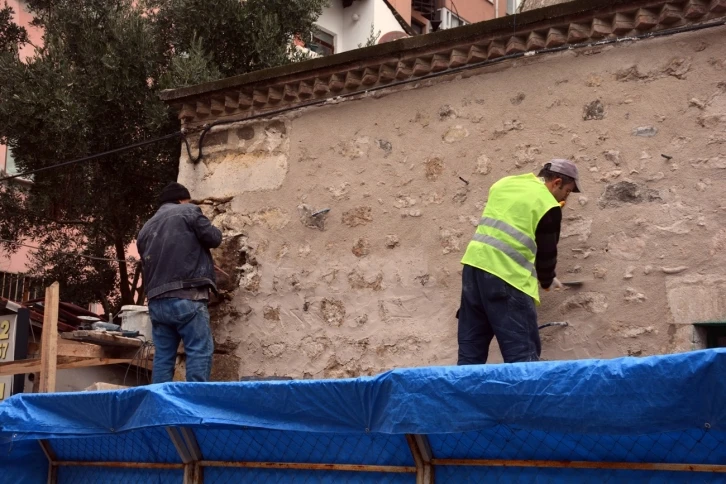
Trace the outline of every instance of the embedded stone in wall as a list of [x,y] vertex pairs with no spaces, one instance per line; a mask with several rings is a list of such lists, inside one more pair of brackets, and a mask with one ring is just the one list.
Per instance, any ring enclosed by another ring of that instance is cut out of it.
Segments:
[[644,294],[639,292],[632,287],[628,287],[625,291],[625,300],[628,302],[635,302],[640,303],[644,302],[647,298]]
[[632,133],[634,136],[645,137],[653,137],[657,135],[658,131],[657,127],[649,126],[640,127],[634,128]]
[[287,352],[287,345],[282,342],[277,342],[269,344],[262,344],[262,352],[265,357],[270,358],[277,358],[281,356]]
[[376,142],[379,148],[384,151],[384,158],[387,158],[392,152],[393,148],[392,143],[386,140],[382,139],[377,139]]
[[397,208],[402,209],[411,207],[417,204],[417,199],[411,197],[407,195],[398,195],[393,205]]
[[323,231],[325,230],[325,225],[328,212],[324,212],[319,210],[315,210],[311,207],[305,204],[303,204],[297,207],[301,223],[306,227],[316,229]]
[[644,239],[640,237],[631,237],[621,231],[620,233],[610,236],[608,240],[607,250],[610,255],[616,258],[628,261],[635,261],[641,259],[646,246],[646,243]]
[[475,170],[474,172],[481,175],[488,175],[492,169],[492,165],[490,160],[484,153],[477,158]]
[[370,138],[366,137],[360,137],[355,139],[344,142],[340,142],[337,147],[336,152],[342,156],[352,160],[366,157],[370,149]]
[[315,337],[308,335],[302,339],[300,347],[301,349],[308,358],[312,360],[316,360],[326,351],[331,348],[332,344],[331,340],[328,337],[322,336]]
[[691,69],[691,60],[684,58],[673,58],[662,70],[663,74],[670,76],[675,77],[682,80],[686,79],[688,73]]
[[460,125],[455,126],[450,128],[446,131],[442,137],[443,141],[450,144],[460,141],[469,136],[469,133],[467,129]]
[[723,320],[726,313],[726,277],[720,274],[704,275],[687,274],[680,276],[666,277],[666,286],[668,305],[672,315],[674,323],[690,325],[699,322],[716,321]]
[[396,235],[387,235],[386,237],[385,244],[388,249],[392,249],[400,245],[400,240],[398,236]]
[[341,326],[345,319],[346,313],[345,306],[341,300],[324,298],[321,304],[321,311],[323,319],[329,324],[335,326]]
[[350,227],[354,227],[367,224],[373,221],[372,208],[368,206],[359,206],[343,213],[342,218],[342,223]]
[[442,106],[439,111],[439,118],[441,121],[448,120],[457,119],[458,114],[454,108],[447,104]]
[[442,158],[437,156],[426,158],[425,165],[425,172],[426,178],[430,181],[434,181],[438,179],[444,170],[444,162]]
[[649,78],[649,75],[646,73],[641,73],[637,65],[632,65],[621,69],[616,72],[615,77],[617,81],[624,82],[643,80]]
[[369,241],[364,237],[357,240],[352,249],[352,253],[357,257],[362,257],[367,256],[370,252],[371,247]]
[[714,156],[716,157],[694,159],[690,161],[690,165],[695,168],[701,168],[716,169],[721,170],[726,169],[726,157],[722,156]]
[[607,299],[605,295],[601,293],[589,292],[583,292],[567,298],[561,306],[560,309],[562,313],[565,313],[577,310],[584,310],[588,312],[597,314],[604,313],[608,307]]
[[523,123],[518,120],[514,120],[510,121],[505,121],[502,128],[497,129],[493,132],[492,139],[500,138],[504,136],[510,132],[516,130],[520,131],[524,129]]
[[592,232],[592,226],[593,220],[589,218],[585,218],[580,216],[570,216],[566,220],[562,225],[561,234],[561,238],[577,237],[579,242],[584,242],[588,240]]
[[274,321],[280,321],[280,306],[265,306],[263,309],[263,318],[267,320]]
[[442,253],[445,255],[454,252],[459,252],[461,249],[461,238],[463,234],[460,230],[452,229],[441,229],[440,234],[440,238],[442,249]]
[[726,229],[722,229],[711,238],[710,248],[710,252],[711,256],[715,256],[722,253],[726,250]]
[[535,146],[528,144],[520,144],[515,147],[515,151],[514,155],[515,161],[515,165],[519,168],[527,164],[533,163],[541,153],[541,149],[539,146]]
[[622,157],[620,151],[614,150],[610,150],[603,152],[603,154],[606,160],[610,161],[616,165],[616,166],[620,166],[623,162]]
[[583,120],[587,121],[590,120],[601,120],[605,118],[605,108],[603,104],[600,100],[596,100],[584,106],[583,116]]
[[522,92],[519,92],[516,96],[510,99],[510,102],[514,105],[519,105],[525,100],[526,96],[526,94]]
[[348,275],[348,280],[352,289],[370,289],[375,291],[379,291],[382,289],[383,275],[380,271],[366,274],[361,268],[354,268]]
[[710,129],[726,128],[726,94],[722,93],[718,93],[709,99],[706,109],[698,116],[698,124],[702,127]]
[[469,190],[468,186],[463,186],[458,188],[452,199],[453,202],[461,205],[461,204],[465,203],[468,197]]
[[328,192],[330,193],[333,200],[338,201],[345,200],[349,198],[350,187],[350,183],[345,182],[338,186],[331,186],[327,188]]

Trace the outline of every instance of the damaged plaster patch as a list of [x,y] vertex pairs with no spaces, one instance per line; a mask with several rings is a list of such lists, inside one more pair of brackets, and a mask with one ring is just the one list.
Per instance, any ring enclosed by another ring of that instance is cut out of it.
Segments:
[[629,261],[633,261],[640,260],[646,247],[646,243],[644,239],[639,237],[631,237],[623,232],[617,233],[619,234],[612,235],[608,238],[607,251],[610,255],[619,259]]
[[[178,182],[186,186],[193,187],[193,197],[197,199],[231,197],[250,192],[275,190],[281,187],[287,175],[290,146],[288,134],[290,121],[277,121],[257,123],[253,126],[230,125],[227,130],[215,132],[217,145],[207,152],[198,164],[191,164],[184,152],[179,168]],[[247,133],[252,133],[253,138],[249,140],[241,140],[236,132],[241,128]]]
[[588,312],[597,314],[606,312],[608,306],[607,299],[604,294],[592,292],[584,292],[570,297],[565,300],[560,309],[562,313],[565,313],[576,310],[584,310]]
[[625,204],[635,204],[658,201],[662,200],[662,198],[657,190],[651,189],[630,181],[621,181],[612,184],[608,184],[598,203],[601,208],[613,207]]

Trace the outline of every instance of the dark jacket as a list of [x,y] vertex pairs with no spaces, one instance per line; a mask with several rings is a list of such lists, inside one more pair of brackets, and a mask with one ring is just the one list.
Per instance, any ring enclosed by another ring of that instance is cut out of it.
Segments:
[[142,259],[144,282],[147,294],[150,299],[169,291],[188,288],[209,286],[216,294],[216,283],[214,265],[210,250],[219,246],[222,240],[222,232],[214,227],[198,206],[191,204],[179,204],[169,203],[161,206],[154,216],[142,227],[137,240],[137,247]]
[[562,211],[561,207],[555,207],[547,212],[538,223],[535,234],[535,238],[537,249],[535,263],[538,279],[543,289],[548,289],[556,276],[555,268],[556,270],[558,251],[557,247],[559,242],[562,216]]

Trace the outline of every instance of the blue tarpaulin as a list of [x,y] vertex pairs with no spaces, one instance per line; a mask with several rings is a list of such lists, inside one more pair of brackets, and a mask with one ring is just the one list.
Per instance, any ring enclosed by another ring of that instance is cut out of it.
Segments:
[[[193,431],[205,461],[353,464],[410,467],[416,466],[405,435],[425,435],[431,445],[437,482],[726,482],[725,473],[709,472],[541,468],[536,466],[466,465],[447,460],[493,460],[623,462],[726,465],[726,349],[654,357],[458,367],[436,367],[394,370],[372,377],[338,380],[312,380],[224,383],[178,383],[140,387],[121,391],[17,395],[0,405],[0,482],[45,482],[48,462],[36,440],[46,439],[59,461],[182,463],[165,428],[182,426]],[[206,482],[416,482],[416,474],[209,467],[203,474]],[[57,482],[182,482],[182,471],[175,469],[117,469],[60,466]]]

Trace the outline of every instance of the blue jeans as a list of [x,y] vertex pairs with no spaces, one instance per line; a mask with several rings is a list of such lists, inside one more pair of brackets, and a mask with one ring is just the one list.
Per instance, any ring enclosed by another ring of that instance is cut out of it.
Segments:
[[541,351],[541,347],[535,305],[533,298],[510,285],[498,277],[472,266],[464,265],[462,276],[462,289],[461,304],[458,315],[458,365],[484,364],[487,360],[491,340],[496,336],[505,363],[538,361]]
[[184,349],[186,356],[186,380],[190,382],[204,382],[210,379],[214,343],[209,323],[210,319],[206,301],[197,301],[174,298],[157,298],[149,300],[149,307],[155,351],[153,366],[153,383],[161,383],[173,381],[177,352],[180,340],[184,342]]

